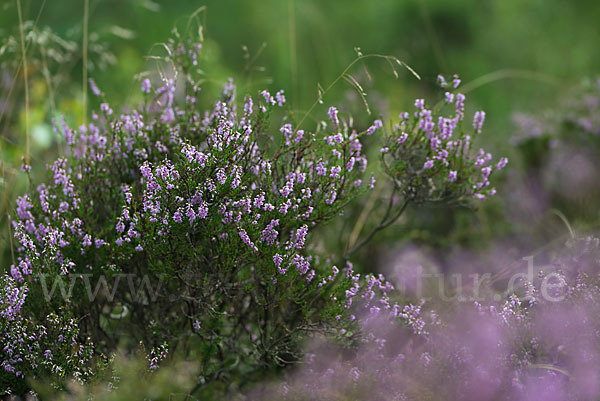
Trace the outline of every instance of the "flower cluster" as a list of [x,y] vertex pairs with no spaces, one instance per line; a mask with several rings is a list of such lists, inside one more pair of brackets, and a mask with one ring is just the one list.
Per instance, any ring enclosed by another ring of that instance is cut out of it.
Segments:
[[[7,295],[2,298],[7,333],[15,333],[25,308],[35,323],[61,308],[67,316],[74,316],[86,331],[71,335],[74,348],[86,351],[88,336],[98,343],[93,352],[107,360],[124,333],[152,351],[148,358],[153,369],[166,354],[166,348],[185,342],[202,344],[207,371],[260,369],[295,354],[305,330],[316,324],[339,326],[340,307],[330,299],[345,284],[308,247],[311,229],[339,215],[348,202],[368,188],[362,177],[368,163],[358,133],[335,123],[325,132],[307,132],[286,121],[274,135],[269,128],[271,111],[286,104],[284,92],[262,91],[257,98],[246,96],[239,110],[235,98],[236,88],[230,80],[211,109],[202,112],[193,107],[200,87],[192,71],[202,46],[171,43],[171,54],[187,73],[185,99],[177,99],[179,81],[141,82],[148,103],[120,115],[105,100],[89,124],[72,130],[63,120],[55,129],[64,135],[70,153],[48,165],[48,180],[18,199],[14,230],[18,246],[16,259],[2,287]],[[371,302],[375,285],[381,287],[382,279],[369,278],[365,284]],[[2,367],[12,372],[13,362],[21,356],[1,359]],[[236,355],[244,361],[238,368],[222,355]],[[383,125],[378,120],[365,132],[370,135]],[[354,284],[349,290],[355,292],[360,278],[347,273]],[[3,348],[19,335],[7,334],[2,343]],[[50,359],[58,350],[50,347],[41,354]],[[125,276],[130,291],[122,291],[119,282]],[[95,293],[89,286],[89,280],[97,280]],[[32,309],[30,299],[44,299]],[[21,371],[35,372],[35,364],[29,365]],[[104,96],[91,80],[95,95]],[[141,335],[152,326],[152,336]],[[109,321],[112,329],[104,330],[104,322]],[[206,382],[218,379],[207,375]],[[218,348],[221,356],[211,353]]]
[[548,199],[569,217],[595,218],[597,214],[597,203],[600,198],[600,192],[596,184],[600,178],[597,166],[597,160],[600,154],[600,78],[588,80],[560,96],[551,108],[533,115],[517,113],[512,117],[516,129],[512,140],[521,154],[524,165],[523,181],[527,181],[527,188],[519,192],[527,195],[524,200],[522,196],[515,200],[515,208],[524,208],[518,204],[532,203],[535,198],[539,210],[544,204],[540,199]]
[[[531,281],[524,281],[518,291],[498,300],[452,304],[452,310],[439,315],[431,311],[423,314],[424,304],[405,306],[401,316],[409,321],[422,321],[416,327],[427,322],[428,331],[408,330],[381,315],[377,318],[367,316],[361,320],[361,329],[368,333],[358,349],[350,356],[343,356],[330,345],[319,342],[310,345],[301,367],[274,385],[259,388],[251,398],[258,400],[307,398],[321,400],[337,399],[378,400],[396,399],[417,400],[443,399],[459,400],[470,399],[483,400],[594,399],[600,390],[599,324],[596,317],[600,309],[600,284],[597,273],[600,262],[600,242],[598,238],[586,237],[568,241],[566,251],[552,260],[553,267]],[[548,275],[554,278],[551,286],[537,290]]]
[[[493,163],[491,154],[482,149],[476,151],[472,150],[475,137],[481,134],[485,116],[485,111],[476,111],[471,126],[465,126],[465,94],[447,91],[442,102],[432,108],[428,108],[424,99],[416,99],[414,113],[404,112],[399,115],[400,122],[394,125],[392,131],[388,136],[387,144],[381,151],[386,170],[401,189],[406,199],[417,202],[436,202],[454,200],[463,201],[470,197],[481,199],[495,194],[496,190],[490,186],[490,176],[504,167],[508,160],[503,157],[497,163]],[[455,74],[452,89],[457,89],[461,81]],[[440,82],[443,88],[448,87],[448,83],[440,76]]]
[[[0,345],[5,350],[0,366],[19,377],[36,375],[38,365],[62,355],[63,365],[51,365],[56,377],[90,371],[90,352],[108,361],[122,337],[130,338],[129,349],[142,342],[152,371],[174,348],[202,362],[202,383],[207,386],[231,376],[243,382],[264,370],[302,358],[301,341],[316,330],[352,341],[358,320],[396,319],[419,336],[428,333],[419,305],[404,305],[391,301],[392,285],[382,276],[356,274],[349,262],[342,270],[321,258],[311,246],[311,229],[340,215],[348,203],[374,186],[374,179],[363,179],[368,164],[361,139],[384,130],[381,119],[361,131],[341,122],[336,107],[328,108],[331,124],[323,123],[315,133],[298,127],[290,114],[272,129],[272,111],[285,111],[286,94],[264,90],[254,97],[246,95],[242,103],[236,102],[236,88],[231,79],[207,111],[197,108],[201,79],[198,63],[203,46],[189,41],[168,43],[169,57],[184,78],[145,79],[140,86],[147,103],[119,114],[91,80],[92,92],[101,98],[100,113],[93,112],[91,122],[74,130],[63,121],[55,128],[65,137],[68,153],[47,166],[48,180],[18,199],[14,228],[18,254],[1,286],[3,336]],[[475,160],[469,159],[470,136],[453,134],[463,118],[464,96],[456,94],[456,117],[433,120],[434,114],[419,100],[413,120],[406,116],[383,155],[395,158],[389,172],[408,194],[422,186],[432,196],[490,195],[489,176],[505,164],[505,160],[492,168],[490,155],[481,151]],[[44,318],[55,328],[58,345],[43,346]],[[473,129],[480,132],[484,113],[477,114]],[[445,174],[444,185],[432,183]],[[17,341],[30,338],[32,346]],[[68,320],[55,317],[58,310]],[[372,339],[382,344],[382,337]]]

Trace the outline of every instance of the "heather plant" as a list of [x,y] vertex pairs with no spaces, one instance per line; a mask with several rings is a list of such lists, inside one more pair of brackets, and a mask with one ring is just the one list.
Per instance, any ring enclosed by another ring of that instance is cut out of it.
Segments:
[[34,321],[23,315],[21,309],[26,299],[28,290],[26,285],[18,284],[11,276],[3,275],[0,291],[0,329],[3,354],[0,375],[0,383],[4,392],[9,391],[25,392],[27,388],[23,380],[28,371],[35,371],[37,376],[47,375],[61,377],[70,377],[82,383],[88,378],[88,371],[86,367],[90,365],[93,349],[93,345],[84,339],[81,340],[79,328],[75,320],[62,314],[61,310],[50,312],[45,316],[40,316]]
[[477,111],[473,117],[472,126],[463,127],[465,116],[465,95],[459,92],[453,93],[460,86],[460,80],[456,75],[450,85],[443,76],[439,76],[440,85],[447,90],[444,95],[444,101],[431,109],[427,108],[424,99],[416,99],[414,113],[405,112],[400,114],[401,121],[393,127],[392,133],[387,140],[388,145],[381,149],[382,157],[385,170],[402,192],[402,196],[406,201],[451,203],[457,201],[466,201],[473,197],[481,199],[495,194],[495,189],[491,188],[489,179],[492,173],[501,169],[507,164],[507,158],[501,158],[496,165],[492,164],[492,155],[480,148],[476,157],[470,158],[472,142],[475,136],[481,134],[485,116],[485,111]]
[[566,214],[568,218],[579,220],[584,224],[597,221],[597,201],[599,196],[596,184],[599,176],[597,161],[600,150],[600,82],[596,80],[588,80],[561,95],[552,108],[533,115],[518,113],[512,116],[517,130],[513,139],[521,153],[525,169],[523,179],[531,189],[529,197],[535,199],[534,204],[541,206],[556,207]]
[[[465,123],[465,95],[458,90],[461,82],[456,74],[449,83],[441,74],[437,79],[444,92],[444,99],[428,108],[425,99],[416,99],[414,105],[415,109],[410,112],[406,111],[399,114],[399,122],[394,124],[389,132],[382,133],[381,164],[391,187],[390,200],[380,220],[364,239],[354,242],[346,254],[346,258],[350,257],[378,232],[397,221],[409,205],[438,205],[451,206],[455,205],[468,206],[473,204],[473,199],[482,200],[496,193],[496,189],[490,186],[490,177],[505,167],[509,160],[504,156],[494,163],[490,153],[480,149],[476,152],[472,149],[472,144],[476,137],[481,134],[485,116],[485,111],[476,111],[472,120]],[[371,129],[383,125],[377,122]]]
[[303,365],[279,381],[257,389],[250,399],[263,400],[279,399],[292,400],[443,400],[581,400],[596,399],[600,390],[598,322],[596,318],[599,304],[598,258],[599,240],[593,236],[569,240],[548,266],[531,280],[523,280],[518,287],[504,297],[494,297],[484,300],[454,303],[450,306],[438,304],[444,313],[432,309],[436,299],[422,305],[406,305],[398,316],[414,324],[412,330],[385,315],[364,315],[360,320],[361,329],[368,333],[352,352],[342,353],[324,342],[317,342],[309,349]]
[[[367,315],[373,319],[384,315],[420,335],[424,333],[419,306],[394,302],[393,287],[383,276],[354,272],[349,254],[331,257],[311,245],[311,230],[340,216],[348,204],[374,187],[374,178],[367,176],[367,158],[362,144],[365,136],[384,136],[383,163],[404,203],[480,199],[495,193],[488,182],[492,172],[503,167],[505,158],[493,167],[489,153],[471,154],[471,132],[480,133],[484,114],[478,111],[473,126],[462,127],[465,96],[448,92],[451,113],[445,117],[418,99],[413,119],[403,114],[401,124],[386,136],[380,119],[364,130],[342,118],[335,107],[328,108],[328,120],[312,131],[299,124],[288,109],[284,92],[261,91],[257,96],[246,94],[240,102],[233,81],[228,82],[210,109],[200,111],[202,44],[177,35],[165,45],[167,68],[159,76],[142,79],[143,104],[119,113],[112,108],[92,79],[89,85],[102,104],[90,123],[73,130],[63,120],[55,126],[67,145],[66,155],[47,165],[47,179],[18,199],[13,227],[17,255],[2,283],[3,332],[2,343],[3,392],[20,391],[27,386],[24,378],[49,380],[56,388],[64,388],[68,375],[85,382],[102,376],[116,350],[144,350],[149,371],[156,370],[166,358],[176,357],[195,362],[200,370],[188,394],[204,397],[246,386],[303,358],[302,341],[319,333],[348,347],[372,336],[357,323]],[[405,205],[379,225],[376,231],[391,223],[405,210]],[[359,247],[373,237],[369,235],[355,246]],[[29,175],[31,167],[23,164],[22,170]]]
[[[44,10],[43,4],[34,20],[14,21],[5,18],[0,29],[0,91],[1,95],[0,120],[3,135],[0,139],[0,184],[2,191],[2,200],[0,204],[0,253],[4,258],[10,255],[11,230],[8,221],[10,210],[17,196],[26,189],[27,180],[18,172],[22,157],[35,166],[44,166],[44,160],[52,159],[62,152],[61,147],[53,146],[63,138],[54,135],[51,124],[62,113],[78,122],[87,119],[87,88],[78,87],[79,80],[73,80],[73,73],[79,74],[78,65],[81,59],[85,69],[97,74],[116,63],[116,58],[100,35],[93,31],[83,46],[79,41],[76,27],[71,27],[68,32],[59,32],[39,20]],[[17,18],[17,2],[4,4],[3,16],[13,15]]]
[[[313,338],[296,368],[287,371],[276,381],[258,386],[239,399],[264,400],[435,400],[439,399],[464,400],[580,400],[595,399],[600,390],[598,326],[597,319],[600,283],[597,276],[600,241],[595,237],[571,238],[557,253],[552,262],[530,281],[524,279],[518,287],[504,297],[456,303],[440,312],[435,309],[436,301],[405,306],[396,314],[372,308],[357,316],[357,326],[364,334],[354,347],[343,349],[323,337]],[[111,392],[94,390],[98,396],[119,399],[126,396],[134,379],[125,373],[121,388]],[[159,388],[171,388],[160,376],[152,382],[157,399],[161,399]],[[187,364],[165,368],[185,381],[188,376],[180,370]],[[85,399],[86,392],[78,386],[78,399]],[[170,396],[178,398],[179,393],[175,390]]]

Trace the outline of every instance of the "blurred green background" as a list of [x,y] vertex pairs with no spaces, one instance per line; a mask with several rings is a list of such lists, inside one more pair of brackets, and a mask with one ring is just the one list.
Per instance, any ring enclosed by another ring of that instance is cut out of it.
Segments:
[[[258,88],[283,89],[297,111],[307,110],[317,97],[317,85],[328,86],[356,57],[358,47],[364,54],[375,53],[396,56],[416,70],[423,79],[418,81],[407,70],[398,69],[399,77],[395,78],[388,64],[373,59],[360,63],[351,72],[365,88],[374,114],[392,118],[412,104],[416,96],[436,100],[439,93],[435,83],[437,74],[460,74],[473,107],[487,110],[485,142],[494,154],[515,154],[509,141],[513,131],[511,115],[516,112],[536,112],[554,103],[564,90],[588,76],[596,76],[600,69],[599,37],[600,2],[589,0],[570,1],[546,0],[346,0],[342,2],[315,0],[210,0],[204,1],[88,0],[88,36],[83,46],[86,0],[68,1],[21,0],[21,19],[16,0],[1,0],[0,5],[0,148],[2,197],[0,201],[0,259],[4,268],[10,257],[7,210],[14,210],[14,198],[27,187],[26,176],[18,171],[26,146],[25,133],[28,121],[31,137],[31,158],[35,177],[41,166],[61,152],[58,137],[52,130],[52,120],[60,115],[75,127],[83,122],[86,114],[82,89],[84,47],[87,52],[86,69],[116,109],[135,100],[139,93],[139,82],[133,76],[153,67],[147,55],[161,53],[159,43],[167,40],[175,26],[183,30],[189,16],[201,7],[206,7],[198,15],[204,25],[207,78],[221,85],[230,76],[242,84],[241,90],[254,93]],[[315,116],[331,104],[341,104],[363,119],[368,118],[351,86],[343,81],[324,97],[325,103]],[[26,116],[24,77],[21,61],[20,18],[27,48],[29,112]],[[99,105],[87,90],[87,112]]]

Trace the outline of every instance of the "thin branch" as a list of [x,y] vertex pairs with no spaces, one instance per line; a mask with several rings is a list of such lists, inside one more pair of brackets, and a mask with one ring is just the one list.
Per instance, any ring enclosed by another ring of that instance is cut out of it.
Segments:
[[372,192],[366,204],[358,218],[351,232],[346,249],[351,249],[355,245],[362,230],[363,229],[367,219],[372,211],[379,195],[384,187],[383,185],[377,185],[375,189]]
[[391,206],[393,195],[390,200],[390,205],[384,216],[381,221],[371,232],[370,234],[361,241],[353,246],[350,250],[345,253],[344,259],[348,260],[350,256],[370,241],[375,235],[375,234],[384,229],[395,222],[403,213],[410,202],[409,200],[405,200],[400,208],[391,218],[387,219],[391,210]]

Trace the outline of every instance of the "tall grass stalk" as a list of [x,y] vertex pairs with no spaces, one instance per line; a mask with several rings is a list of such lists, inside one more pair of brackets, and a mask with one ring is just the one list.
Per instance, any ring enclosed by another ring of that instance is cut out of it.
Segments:
[[30,112],[29,109],[29,96],[28,73],[27,56],[26,58],[25,41],[24,28],[21,5],[21,1],[17,0],[17,8],[19,21],[19,25],[21,44],[22,61],[23,69],[24,82],[25,96],[25,120],[26,142],[25,162],[29,165],[30,157],[30,140],[29,117]]
[[88,76],[87,72],[88,50],[88,32],[89,10],[89,0],[84,0],[83,26],[82,61],[82,99],[83,103],[82,108],[82,119],[85,124],[87,121],[87,86]]
[[290,51],[290,58],[291,78],[293,93],[293,102],[292,106],[297,109],[298,105],[298,82],[297,59],[296,29],[295,22],[295,4],[294,0],[288,0],[288,9],[289,29]]

